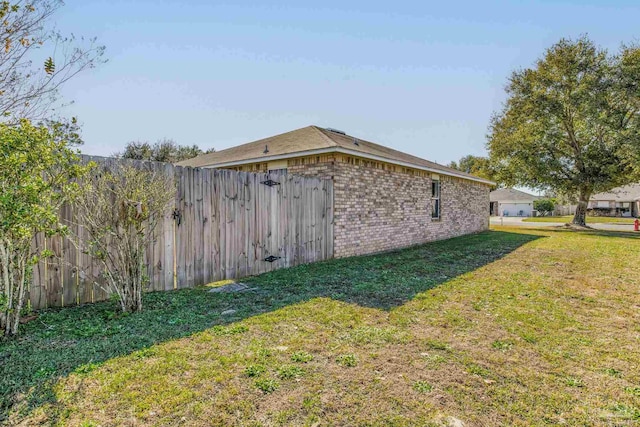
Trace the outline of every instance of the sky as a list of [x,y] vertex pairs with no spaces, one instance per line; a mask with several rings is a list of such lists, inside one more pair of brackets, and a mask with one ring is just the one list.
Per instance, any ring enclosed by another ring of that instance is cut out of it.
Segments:
[[77,76],[62,89],[63,99],[74,103],[60,112],[65,116],[78,116],[84,140],[83,153],[106,156],[122,149],[128,141],[151,141],[169,137],[180,144],[219,150],[313,124],[340,129],[356,137],[378,143],[444,164],[468,154],[485,155],[486,134],[492,113],[499,110],[505,99],[504,88],[511,71],[532,66],[548,47],[563,37],[576,38],[585,33],[604,49],[617,50],[621,44],[640,40],[640,1],[618,1],[365,1],[325,0],[321,2],[283,1],[120,1],[69,0],[52,19],[61,33],[97,38],[99,44],[105,45],[108,62]]

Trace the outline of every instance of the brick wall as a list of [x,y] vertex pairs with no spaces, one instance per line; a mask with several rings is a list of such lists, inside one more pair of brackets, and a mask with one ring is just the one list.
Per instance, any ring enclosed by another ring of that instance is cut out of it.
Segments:
[[334,178],[335,206],[334,216],[335,224],[335,240],[334,253],[336,257],[342,257],[379,252],[486,230],[489,222],[489,187],[479,183],[440,175],[441,189],[441,220],[431,220],[431,178],[428,174],[412,175],[404,172],[385,170],[378,168],[332,161],[333,162],[298,165],[289,165],[288,173],[317,177]]

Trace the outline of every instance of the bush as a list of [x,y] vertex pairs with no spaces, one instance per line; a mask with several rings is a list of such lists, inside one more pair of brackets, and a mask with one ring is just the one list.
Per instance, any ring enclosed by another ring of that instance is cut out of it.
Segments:
[[540,216],[546,216],[550,214],[554,211],[555,207],[555,199],[540,199],[538,200],[534,200],[533,205],[534,209],[540,213]]
[[175,198],[175,185],[173,181],[160,173],[131,166],[127,164],[117,164],[110,169],[97,168],[92,179],[87,179],[83,184],[77,203],[78,207],[78,218],[89,238],[76,237],[82,249],[96,259],[101,265],[102,269],[101,273],[110,291],[117,295],[123,312],[134,312],[142,310],[142,293],[150,281],[145,270],[145,251],[154,239],[153,233],[159,218],[163,215]]
[[52,123],[47,126],[35,126],[23,119],[18,126],[0,125],[0,329],[5,336],[17,334],[21,314],[24,309],[26,293],[34,264],[41,258],[50,254],[38,248],[31,248],[35,234],[43,233],[47,236],[66,233],[66,229],[59,221],[59,210],[63,203],[77,194],[78,186],[72,180],[85,174],[88,168],[80,165],[77,153],[71,146],[80,142],[74,126]]

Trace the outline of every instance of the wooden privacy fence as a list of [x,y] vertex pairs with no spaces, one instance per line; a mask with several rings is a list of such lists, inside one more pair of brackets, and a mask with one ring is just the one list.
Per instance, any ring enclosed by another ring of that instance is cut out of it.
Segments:
[[[150,281],[150,290],[168,290],[197,286],[219,280],[259,274],[280,268],[333,258],[333,181],[291,175],[257,174],[218,169],[200,169],[161,163],[124,160],[83,155],[83,162],[93,161],[107,169],[123,162],[164,174],[174,179],[176,186],[175,204],[165,211],[154,232],[154,241],[146,250],[146,266]],[[55,256],[42,261],[35,266],[29,300],[33,309],[89,303],[106,299],[109,295],[100,279],[100,266],[98,262],[76,248],[70,239],[59,236],[48,238],[39,235],[34,241],[34,245],[51,250]],[[75,206],[65,205],[60,212],[61,221],[72,229],[72,233],[83,237],[82,224],[77,224]]]

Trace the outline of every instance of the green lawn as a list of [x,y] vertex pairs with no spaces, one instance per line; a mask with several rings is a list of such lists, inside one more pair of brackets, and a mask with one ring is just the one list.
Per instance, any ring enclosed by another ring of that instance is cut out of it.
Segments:
[[[586,220],[587,224],[592,223],[592,224],[599,223],[624,224],[633,224],[635,218],[607,217],[587,216]],[[569,223],[573,220],[573,216],[548,216],[544,217],[532,217],[524,218],[522,222],[548,222]]]
[[[492,231],[381,255],[337,260],[273,272],[246,280],[255,290],[239,294],[211,294],[207,288],[148,294],[144,313],[121,317],[112,302],[44,312],[25,326],[19,339],[0,343],[0,387],[5,424],[92,426],[128,425],[249,426],[299,425],[436,426],[455,416],[468,426],[483,425],[633,425],[640,422],[640,265],[632,254],[640,252],[640,239],[631,233],[497,228]],[[238,311],[225,317],[220,314],[230,308]]]

